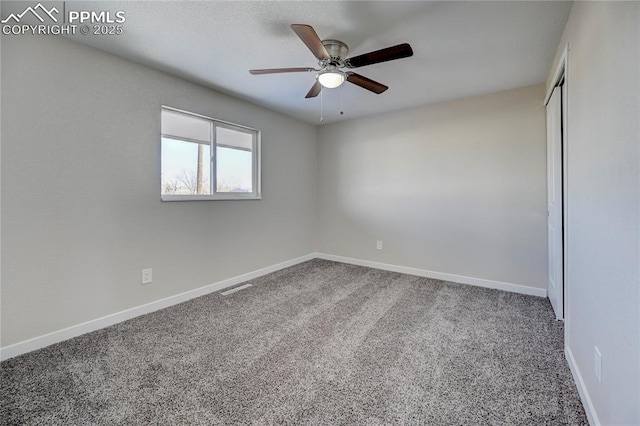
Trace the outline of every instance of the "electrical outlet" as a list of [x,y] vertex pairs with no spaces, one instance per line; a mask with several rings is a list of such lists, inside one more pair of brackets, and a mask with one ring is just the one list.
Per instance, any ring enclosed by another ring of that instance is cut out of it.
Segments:
[[601,381],[601,374],[602,360],[602,356],[597,346],[594,346],[594,372],[599,384]]
[[152,282],[152,269],[146,269],[142,270],[142,281],[141,279],[142,284],[147,284]]
[[378,240],[376,244],[376,249],[378,250],[382,250],[383,246],[383,242],[379,240]]

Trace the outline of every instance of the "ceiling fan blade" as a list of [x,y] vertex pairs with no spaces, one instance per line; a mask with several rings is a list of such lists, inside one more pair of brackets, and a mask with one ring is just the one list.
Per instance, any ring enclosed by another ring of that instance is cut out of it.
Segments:
[[304,72],[308,72],[317,71],[313,68],[305,68],[299,67],[301,68],[284,68],[268,69],[264,69],[250,70],[249,72],[254,75],[267,74],[283,73]]
[[399,59],[412,56],[413,55],[413,51],[410,45],[406,43],[397,45],[350,58],[345,61],[345,65],[349,68],[356,68],[382,62]]
[[322,60],[329,60],[330,57],[323,44],[321,40],[315,31],[311,26],[303,24],[291,24],[291,28],[311,51],[317,59]]
[[322,85],[316,80],[315,84],[314,84],[305,97],[306,98],[310,98],[318,96],[322,89]]
[[377,94],[380,94],[387,90],[388,86],[382,84],[361,75],[351,72],[347,72],[347,81],[351,83],[373,92]]

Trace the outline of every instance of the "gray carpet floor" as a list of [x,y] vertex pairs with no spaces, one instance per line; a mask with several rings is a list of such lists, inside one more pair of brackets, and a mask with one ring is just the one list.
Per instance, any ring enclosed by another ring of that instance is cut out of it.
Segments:
[[2,362],[1,366],[1,424],[212,424],[318,424],[541,425],[588,424],[563,353],[562,323],[556,322],[547,299],[452,283],[321,260],[313,260],[249,281],[254,286],[227,296],[211,294]]

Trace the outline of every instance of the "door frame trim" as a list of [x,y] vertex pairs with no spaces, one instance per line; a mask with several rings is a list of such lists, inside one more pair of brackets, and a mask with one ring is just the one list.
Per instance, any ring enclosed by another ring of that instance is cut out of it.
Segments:
[[544,105],[547,105],[554,89],[562,79],[564,77],[566,78],[568,66],[568,62],[569,44],[567,43],[560,57],[556,68],[554,72],[553,77],[550,81],[551,83],[547,88],[547,89],[544,101]]

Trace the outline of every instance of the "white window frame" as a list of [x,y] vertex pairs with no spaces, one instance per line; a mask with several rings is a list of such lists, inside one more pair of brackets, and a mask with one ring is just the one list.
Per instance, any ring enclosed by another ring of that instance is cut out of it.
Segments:
[[[211,157],[210,164],[210,172],[211,188],[212,194],[191,195],[177,194],[162,194],[162,188],[160,188],[161,196],[161,201],[194,201],[217,200],[257,200],[261,199],[261,132],[253,128],[221,120],[172,107],[163,105],[161,111],[165,110],[179,113],[201,119],[207,120],[211,123],[210,146]],[[252,135],[253,142],[252,151],[252,184],[253,192],[248,193],[234,192],[217,192],[216,150],[217,146],[216,141],[216,127],[224,128],[236,131],[244,132]],[[167,134],[163,134],[161,128],[160,133],[160,141],[165,137],[177,140],[189,141],[188,138]],[[162,163],[159,170],[162,171]]]

